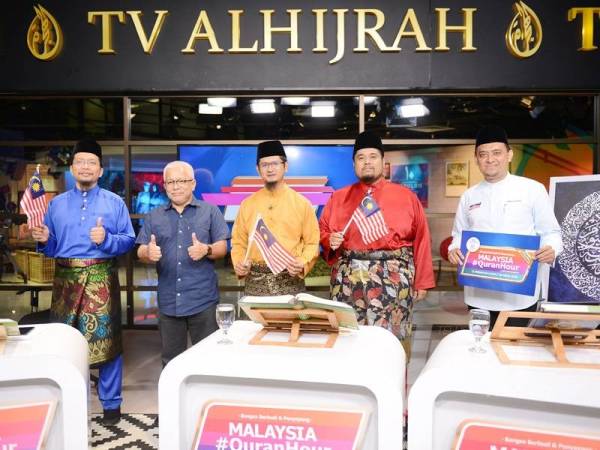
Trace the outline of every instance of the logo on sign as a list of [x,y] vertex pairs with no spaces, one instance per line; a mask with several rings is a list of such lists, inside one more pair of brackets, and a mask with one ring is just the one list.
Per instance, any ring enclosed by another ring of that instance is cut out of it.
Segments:
[[48,61],[53,59],[59,55],[62,49],[64,38],[60,26],[54,17],[42,6],[38,5],[33,7],[36,14],[29,27],[27,34],[27,44],[30,51],[33,56],[38,59]]
[[535,12],[523,2],[520,1],[513,4],[513,10],[515,14],[509,26],[505,36],[506,44],[508,49],[513,56],[520,58],[527,58],[533,56],[538,50],[541,44],[543,35],[541,23]]

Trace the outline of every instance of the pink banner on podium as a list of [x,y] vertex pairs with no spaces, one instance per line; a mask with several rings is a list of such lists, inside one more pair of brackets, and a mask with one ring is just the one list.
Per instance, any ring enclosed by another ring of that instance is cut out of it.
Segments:
[[201,416],[193,449],[198,450],[226,450],[258,448],[263,449],[290,448],[344,450],[358,450],[367,417],[364,412],[314,409],[269,407],[214,402],[207,405]]
[[13,450],[40,450],[44,448],[46,434],[53,416],[54,406],[54,402],[45,402],[43,403],[0,407],[0,449]]
[[600,449],[600,436],[584,436],[577,434],[535,429],[510,425],[472,421],[465,421],[460,426],[454,450],[508,449],[513,450],[569,449],[576,450],[595,450]]

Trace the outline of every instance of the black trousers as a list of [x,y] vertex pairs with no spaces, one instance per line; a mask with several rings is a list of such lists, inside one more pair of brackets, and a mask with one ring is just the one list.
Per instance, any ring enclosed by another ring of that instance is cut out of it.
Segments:
[[[505,326],[524,327],[528,324],[530,319],[526,318],[509,318]],[[497,319],[501,311],[490,311],[490,331],[492,330]],[[515,310],[515,312],[535,312],[537,309],[537,303],[535,303],[527,308],[520,310]],[[469,310],[476,309],[486,309],[484,308],[477,308],[467,305]]]
[[159,328],[161,339],[163,367],[172,359],[187,349],[188,337],[188,332],[191,339],[192,346],[197,343],[209,335],[219,329],[216,320],[216,304],[195,315],[181,317],[177,317],[166,315],[161,312],[159,314]]

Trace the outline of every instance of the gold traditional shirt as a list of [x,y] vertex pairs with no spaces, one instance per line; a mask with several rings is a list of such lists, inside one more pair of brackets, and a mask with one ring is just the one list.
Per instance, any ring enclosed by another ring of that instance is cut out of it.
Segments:
[[[231,253],[233,264],[244,260],[248,246],[248,240],[257,219],[257,215],[260,214],[268,228],[277,240],[279,244],[304,263],[304,276],[310,271],[319,255],[319,228],[317,219],[313,208],[309,201],[303,196],[284,184],[282,187],[273,192],[263,188],[253,194],[242,202],[232,230],[232,248]],[[264,263],[262,255],[254,243],[250,250],[248,259],[252,262]]]

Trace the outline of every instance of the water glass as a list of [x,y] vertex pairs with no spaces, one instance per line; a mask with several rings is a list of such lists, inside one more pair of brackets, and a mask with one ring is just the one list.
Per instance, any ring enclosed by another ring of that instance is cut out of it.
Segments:
[[481,340],[484,335],[488,332],[490,324],[490,315],[489,311],[485,310],[477,309],[472,309],[470,312],[471,317],[469,323],[469,328],[473,335],[475,339],[475,345],[468,350],[475,353],[484,353],[487,351],[481,347]]
[[232,344],[234,341],[230,340],[227,334],[229,329],[232,325],[235,319],[235,309],[233,304],[224,303],[222,304],[218,304],[216,310],[216,320],[219,327],[223,333],[223,337],[216,343],[221,344]]

